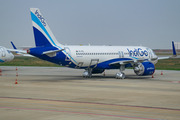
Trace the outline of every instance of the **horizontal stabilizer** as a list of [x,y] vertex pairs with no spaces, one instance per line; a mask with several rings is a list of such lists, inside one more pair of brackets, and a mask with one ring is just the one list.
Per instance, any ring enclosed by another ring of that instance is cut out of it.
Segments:
[[43,52],[42,55],[46,54],[47,56],[52,57],[56,56],[56,53],[62,51],[66,49],[61,49],[59,50],[51,50]]

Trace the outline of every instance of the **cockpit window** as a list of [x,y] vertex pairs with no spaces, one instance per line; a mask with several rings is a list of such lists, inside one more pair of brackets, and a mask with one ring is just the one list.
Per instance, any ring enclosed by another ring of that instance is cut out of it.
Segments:
[[148,48],[146,48],[147,52],[148,50],[151,55],[156,56],[156,55],[152,49]]
[[1,47],[0,50],[2,53],[2,57],[5,57],[6,55],[6,53],[3,47]]

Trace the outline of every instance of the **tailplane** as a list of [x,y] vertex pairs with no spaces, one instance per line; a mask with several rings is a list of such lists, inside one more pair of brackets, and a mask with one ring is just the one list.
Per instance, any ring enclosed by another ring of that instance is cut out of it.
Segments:
[[34,36],[36,47],[49,46],[60,46],[58,47],[64,46],[60,44],[56,39],[49,27],[46,21],[38,8],[30,8],[31,17],[32,21]]

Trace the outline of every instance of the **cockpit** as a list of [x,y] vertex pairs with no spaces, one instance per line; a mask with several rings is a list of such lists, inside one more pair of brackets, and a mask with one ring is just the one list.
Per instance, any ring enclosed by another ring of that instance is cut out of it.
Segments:
[[148,50],[149,56],[150,58],[154,58],[157,57],[153,50],[149,48],[146,48],[147,52]]
[[6,55],[5,49],[2,47],[0,47],[0,55],[1,57],[5,57]]

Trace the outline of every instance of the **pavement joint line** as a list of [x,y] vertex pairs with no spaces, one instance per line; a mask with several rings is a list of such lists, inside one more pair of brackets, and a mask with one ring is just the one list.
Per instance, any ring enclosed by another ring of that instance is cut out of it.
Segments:
[[[97,108],[96,109],[92,108],[90,109],[99,110],[114,111],[124,112],[139,113],[149,114],[160,115],[175,116],[180,116],[180,115],[172,114],[159,113],[155,112],[146,112],[140,111],[126,110],[119,110],[111,109]],[[63,107],[67,105],[58,105],[43,104],[29,103],[20,103],[23,104],[28,105],[26,104],[33,105],[43,105],[44,106],[45,105],[49,107],[47,108],[53,108],[51,109],[58,107],[56,106],[62,107],[63,106]],[[78,109],[86,109],[91,107],[78,107]],[[75,107],[65,107],[68,108],[77,108]],[[14,103],[13,101],[12,103]],[[54,107],[55,106],[57,107]]]
[[82,112],[70,111],[65,111],[55,110],[41,109],[30,108],[26,108],[12,107],[8,107],[0,106],[0,108],[8,109],[12,109],[25,110],[31,110],[42,111],[57,112],[69,113],[80,114],[94,115],[105,116],[114,117],[129,118],[137,119],[148,120],[158,120],[160,119],[148,118],[137,117],[129,116],[117,115],[105,114],[91,113]]
[[142,106],[128,105],[123,105],[115,104],[101,103],[86,102],[72,101],[58,100],[53,100],[45,99],[41,99],[29,98],[25,98],[11,97],[0,97],[0,98],[15,99],[21,99],[32,100],[47,101],[62,102],[77,103],[88,104],[103,105],[117,106],[132,107],[143,108],[156,109],[169,110],[180,111],[180,109],[165,108],[156,107]]

